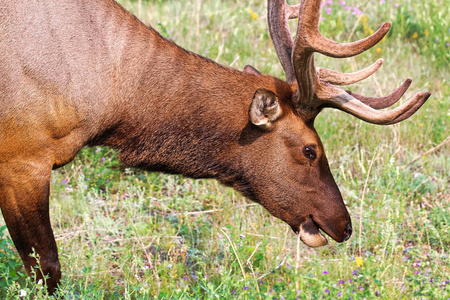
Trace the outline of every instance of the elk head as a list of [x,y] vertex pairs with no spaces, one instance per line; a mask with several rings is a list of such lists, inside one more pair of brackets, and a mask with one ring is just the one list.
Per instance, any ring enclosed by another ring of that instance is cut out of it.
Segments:
[[[290,87],[290,93],[260,89],[256,91],[250,109],[249,116],[250,122],[264,132],[253,144],[260,153],[265,153],[263,158],[254,154],[246,158],[260,173],[247,175],[248,181],[258,177],[258,182],[251,182],[251,191],[241,188],[247,195],[259,202],[272,214],[288,223],[306,245],[314,247],[324,245],[328,242],[320,232],[319,228],[339,243],[346,240],[350,237],[352,231],[350,218],[338,188],[331,174],[322,143],[313,126],[315,117],[325,107],[337,108],[367,122],[383,125],[393,124],[404,120],[416,112],[431,94],[420,92],[398,107],[387,111],[379,110],[390,106],[399,100],[411,83],[410,79],[406,80],[395,92],[388,96],[377,98],[362,96],[335,86],[352,84],[366,78],[375,72],[382,65],[382,58],[367,68],[355,73],[345,74],[328,69],[315,67],[313,54],[317,52],[332,57],[341,58],[354,56],[374,46],[385,36],[391,25],[385,22],[373,35],[356,42],[341,44],[323,37],[318,31],[320,0],[303,0],[300,4],[293,6],[286,4],[285,0],[268,0],[268,19],[271,38],[286,75],[286,80]],[[287,21],[291,18],[299,18],[296,39],[293,40]],[[244,71],[257,75],[257,71],[247,66]],[[267,145],[273,145],[273,155],[268,154]],[[258,160],[251,159],[256,156]]]

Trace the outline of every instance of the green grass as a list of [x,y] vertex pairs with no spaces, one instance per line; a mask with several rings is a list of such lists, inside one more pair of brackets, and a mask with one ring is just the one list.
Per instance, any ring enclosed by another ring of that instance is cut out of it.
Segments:
[[[350,88],[362,94],[375,95],[388,94],[409,76],[415,79],[407,97],[420,90],[429,90],[433,97],[411,119],[396,125],[384,127],[367,124],[340,111],[326,110],[316,119],[316,127],[324,143],[330,166],[352,216],[354,235],[343,245],[331,241],[329,246],[312,250],[301,243],[286,224],[270,215],[261,207],[250,202],[234,191],[211,180],[197,180],[120,168],[111,149],[84,149],[74,162],[54,172],[52,179],[51,210],[52,222],[59,249],[64,278],[58,295],[70,299],[197,299],[314,299],[318,298],[367,299],[446,299],[450,297],[450,195],[449,191],[450,161],[449,132],[450,108],[449,70],[450,10],[443,0],[387,2],[346,0],[346,5],[362,10],[362,16],[354,15],[334,0],[329,16],[324,9],[321,31],[327,36],[342,42],[358,39],[367,35],[384,21],[392,22],[392,33],[377,46],[358,57],[340,60],[316,56],[317,64],[349,73],[366,66],[382,56],[385,64],[374,76]],[[251,64],[263,72],[282,78],[283,73],[269,38],[266,22],[265,1],[160,1],[122,1],[125,7],[180,45],[222,63],[242,69],[244,65]],[[0,298],[46,298],[41,285],[32,283],[27,277],[4,227],[0,227]]]

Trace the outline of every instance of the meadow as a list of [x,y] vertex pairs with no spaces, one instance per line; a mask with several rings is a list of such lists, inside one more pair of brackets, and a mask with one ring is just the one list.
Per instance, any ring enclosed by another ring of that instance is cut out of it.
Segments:
[[[121,167],[113,150],[99,147],[83,149],[74,162],[53,172],[50,207],[52,223],[59,250],[63,276],[60,288],[54,297],[46,296],[42,282],[36,284],[29,280],[0,216],[0,299],[237,299],[450,299],[450,87],[450,7],[442,0],[413,1],[409,0],[385,1],[327,0],[322,10],[321,33],[340,42],[352,41],[370,35],[384,20],[392,23],[391,32],[378,45],[357,57],[338,60],[316,55],[316,65],[347,72],[355,72],[381,57],[386,60],[380,70],[369,78],[348,88],[361,94],[379,96],[390,94],[407,78],[413,78],[413,83],[402,102],[418,91],[430,91],[433,95],[411,119],[392,126],[371,125],[337,110],[324,110],[316,119],[315,126],[323,142],[332,171],[352,218],[354,231],[350,240],[341,244],[329,240],[329,246],[313,249],[303,245],[288,226],[236,192],[212,180],[194,180],[180,176],[145,172]],[[261,71],[280,78],[285,77],[268,34],[265,1],[166,0],[136,1],[124,0],[120,3],[146,23],[181,46],[223,64],[240,69],[249,64]]]

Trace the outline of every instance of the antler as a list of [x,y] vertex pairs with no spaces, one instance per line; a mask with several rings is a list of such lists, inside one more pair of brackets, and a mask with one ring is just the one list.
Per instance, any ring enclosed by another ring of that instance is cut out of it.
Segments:
[[[316,68],[314,64],[314,51],[328,56],[339,58],[350,57],[362,53],[377,44],[386,34],[390,28],[390,23],[385,23],[373,34],[356,42],[341,44],[326,38],[319,33],[320,0],[303,0],[300,5],[290,6],[283,0],[268,0],[268,8],[269,30],[278,56],[285,72],[287,82],[292,84],[297,81],[297,92],[293,101],[295,106],[304,113],[317,114],[322,107],[331,107],[340,109],[370,123],[387,125],[399,122],[413,115],[429,97],[430,93],[418,93],[405,103],[394,109],[387,111],[378,111],[377,109],[389,107],[399,100],[411,84],[411,79],[406,80],[395,92],[388,96],[377,98],[362,96],[332,85],[345,85],[357,82],[366,78],[374,73],[383,63],[382,59],[377,60],[374,64],[358,72],[346,74],[323,68]],[[299,17],[297,32],[295,42],[292,38],[287,19]]]

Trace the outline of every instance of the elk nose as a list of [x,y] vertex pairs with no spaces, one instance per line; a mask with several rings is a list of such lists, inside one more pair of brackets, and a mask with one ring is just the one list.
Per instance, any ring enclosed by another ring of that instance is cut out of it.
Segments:
[[352,233],[352,226],[350,221],[346,226],[344,230],[344,236],[345,234],[344,241],[347,241],[350,237]]

